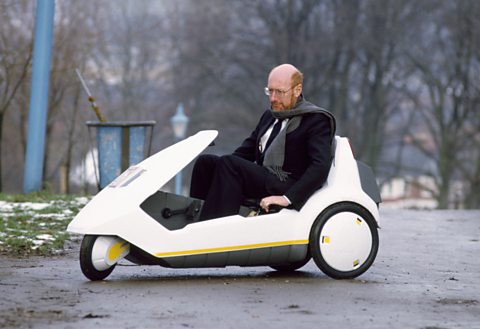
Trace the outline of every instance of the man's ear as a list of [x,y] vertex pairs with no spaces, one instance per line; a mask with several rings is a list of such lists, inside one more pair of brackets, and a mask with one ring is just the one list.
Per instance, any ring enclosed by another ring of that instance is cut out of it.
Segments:
[[294,94],[295,97],[297,98],[301,95],[303,87],[303,85],[301,84],[299,84],[295,86],[293,90]]

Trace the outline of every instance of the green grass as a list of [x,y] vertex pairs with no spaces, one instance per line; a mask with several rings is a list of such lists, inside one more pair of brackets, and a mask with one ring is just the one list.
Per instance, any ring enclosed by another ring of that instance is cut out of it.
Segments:
[[0,201],[17,202],[17,203],[24,202],[41,202],[64,201],[73,201],[79,197],[75,195],[58,195],[49,193],[49,192],[42,191],[40,192],[36,192],[25,194],[10,194],[0,193]]
[[12,256],[47,255],[61,253],[64,247],[65,241],[69,239],[69,235],[65,230],[68,224],[89,199],[76,196],[54,195],[46,193],[21,194],[13,195],[0,193],[0,253]]

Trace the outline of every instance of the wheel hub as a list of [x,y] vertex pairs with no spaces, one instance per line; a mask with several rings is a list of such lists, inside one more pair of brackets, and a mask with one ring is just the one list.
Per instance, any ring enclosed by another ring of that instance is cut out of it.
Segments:
[[362,265],[367,259],[370,253],[372,246],[372,239],[370,229],[366,221],[360,216],[352,212],[341,212],[334,215],[326,222],[321,231],[319,244],[322,256],[328,265],[339,271],[351,271],[356,269]]

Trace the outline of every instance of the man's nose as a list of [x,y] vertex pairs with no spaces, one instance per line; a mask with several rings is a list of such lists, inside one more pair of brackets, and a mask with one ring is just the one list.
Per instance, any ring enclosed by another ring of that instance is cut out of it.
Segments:
[[272,102],[276,100],[278,100],[277,93],[273,91],[273,92],[270,93],[269,98],[270,102]]

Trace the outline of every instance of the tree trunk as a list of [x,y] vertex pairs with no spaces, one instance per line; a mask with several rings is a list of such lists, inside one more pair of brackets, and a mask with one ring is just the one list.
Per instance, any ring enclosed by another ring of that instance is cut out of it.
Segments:
[[3,173],[2,166],[2,159],[4,158],[2,155],[2,150],[3,132],[3,124],[5,112],[1,112],[0,115],[0,192],[4,191],[3,190],[3,182],[2,177]]
[[470,209],[476,209],[480,208],[480,158],[477,158],[474,167],[472,176],[468,183],[464,179],[464,184],[468,185],[468,187],[464,189],[464,204],[465,208]]
[[74,144],[74,133],[76,125],[76,120],[79,107],[80,96],[81,94],[81,89],[78,87],[76,87],[73,103],[73,108],[72,119],[71,123],[69,127],[68,135],[68,139],[67,152],[64,163],[66,171],[66,183],[65,181],[66,189],[66,193],[70,195],[70,174],[72,163],[72,156]]

